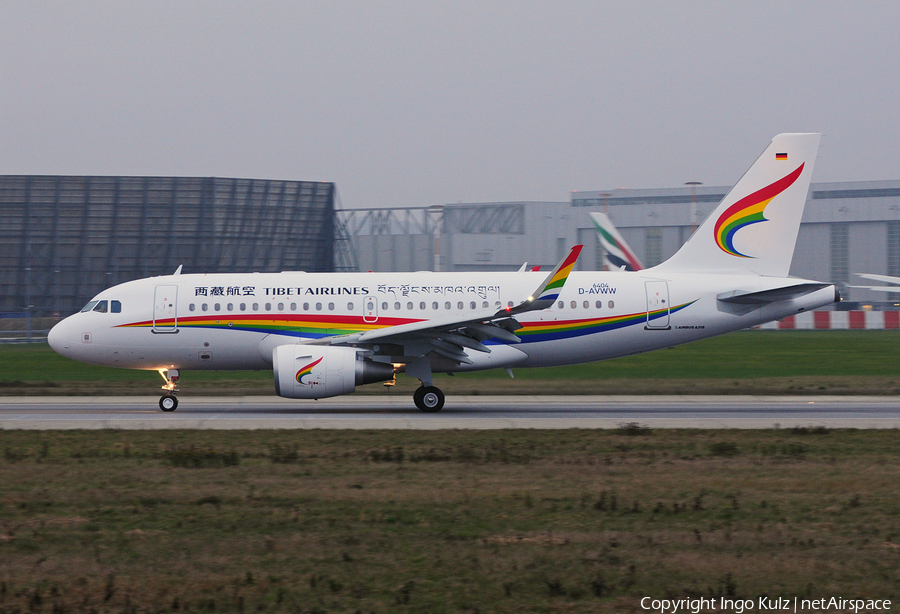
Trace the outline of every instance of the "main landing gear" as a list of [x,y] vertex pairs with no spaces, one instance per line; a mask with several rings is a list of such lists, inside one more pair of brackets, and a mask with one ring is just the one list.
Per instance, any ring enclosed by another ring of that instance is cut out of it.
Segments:
[[440,411],[444,405],[445,397],[444,393],[438,388],[434,386],[426,386],[422,385],[416,390],[413,396],[414,401],[416,405],[421,411],[431,413]]
[[160,375],[166,380],[166,384],[162,386],[163,393],[159,401],[159,406],[162,411],[167,412],[175,411],[178,405],[178,401],[176,395],[178,391],[177,384],[180,378],[179,370],[174,369],[159,369]]

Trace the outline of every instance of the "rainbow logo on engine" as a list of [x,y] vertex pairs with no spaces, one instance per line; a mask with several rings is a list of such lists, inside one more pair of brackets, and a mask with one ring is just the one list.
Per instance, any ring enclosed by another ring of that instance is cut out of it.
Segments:
[[735,234],[740,230],[750,225],[769,220],[763,216],[766,207],[773,199],[793,184],[802,172],[805,164],[801,164],[796,170],[779,180],[741,199],[726,209],[716,222],[714,229],[714,236],[716,243],[721,250],[733,256],[745,258],[753,257],[739,252],[733,245]]
[[302,380],[303,377],[310,374],[313,368],[317,365],[322,361],[324,357],[323,357],[303,367],[297,372],[295,377],[297,382],[301,384],[306,384]]

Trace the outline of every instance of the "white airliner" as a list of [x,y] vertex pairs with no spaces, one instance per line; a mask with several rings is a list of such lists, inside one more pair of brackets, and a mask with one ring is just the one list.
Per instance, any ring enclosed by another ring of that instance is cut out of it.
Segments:
[[48,340],[53,349],[67,357],[92,364],[159,371],[166,380],[159,406],[166,412],[177,408],[176,385],[182,370],[274,370],[275,393],[287,398],[316,399],[350,393],[359,385],[392,380],[399,371],[421,380],[413,401],[424,412],[440,411],[445,395],[434,385],[433,374],[501,368],[542,367],[604,360],[673,346],[745,328],[830,304],[840,299],[833,284],[787,277],[819,142],[819,134],[779,134],[693,236],[670,260],[639,272],[571,272],[582,246],[574,246],[549,275],[534,271],[496,272],[178,274],[126,282],[99,293],[81,311],[54,326]]

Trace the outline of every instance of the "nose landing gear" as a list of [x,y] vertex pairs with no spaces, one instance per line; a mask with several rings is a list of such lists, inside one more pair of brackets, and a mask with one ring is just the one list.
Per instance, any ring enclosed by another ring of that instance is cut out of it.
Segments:
[[178,405],[178,401],[176,395],[178,391],[177,384],[180,378],[179,370],[175,369],[159,369],[159,372],[166,382],[162,387],[163,393],[159,401],[159,406],[162,411],[169,412],[175,411]]

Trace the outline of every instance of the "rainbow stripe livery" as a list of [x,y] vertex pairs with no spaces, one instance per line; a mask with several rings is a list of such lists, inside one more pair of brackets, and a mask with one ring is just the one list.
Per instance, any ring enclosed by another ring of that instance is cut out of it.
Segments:
[[314,361],[298,370],[295,376],[296,381],[301,384],[305,384],[302,380],[303,377],[310,374],[313,368],[321,362],[324,358],[320,358]]
[[[319,339],[332,336],[364,332],[421,321],[420,319],[389,317],[379,318],[377,323],[366,322],[363,317],[350,315],[278,314],[266,316],[256,315],[225,314],[224,317],[216,317],[200,316],[179,318],[177,323],[180,328],[204,330],[228,330],[280,335],[305,339]],[[154,328],[154,321],[144,321],[120,325],[121,328]],[[174,320],[156,320],[156,326],[174,325]]]
[[726,253],[736,257],[747,258],[754,258],[738,251],[733,244],[736,233],[740,230],[750,225],[761,222],[768,221],[764,216],[764,210],[771,201],[794,183],[803,171],[804,164],[800,164],[796,170],[779,180],[741,199],[725,210],[717,220],[714,227],[714,235],[715,241],[719,248]]
[[[378,330],[421,321],[416,319],[392,318],[381,318],[378,325],[366,324],[360,316],[335,316],[329,319],[324,316],[313,321],[308,318],[285,316],[276,321],[270,318],[265,320],[254,320],[252,326],[239,320],[226,322],[208,319],[180,320],[178,326],[195,329],[247,331],[265,334],[273,334],[313,340],[323,339],[335,335],[345,335],[372,330]],[[671,308],[600,317],[541,322],[527,322],[518,334],[523,344],[549,340],[566,339],[618,329],[655,320],[680,311],[693,304],[695,300]],[[152,326],[152,322],[142,322],[121,326],[127,328],[139,327],[144,328]],[[501,341],[489,340],[486,345],[498,345]],[[313,364],[303,369],[312,369]]]
[[674,307],[605,317],[544,322],[532,322],[524,324],[524,328],[517,333],[521,338],[523,343],[533,343],[553,340],[570,339],[586,335],[596,334],[648,323],[653,321],[681,311],[695,303],[697,299]]

